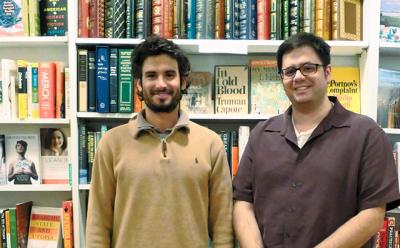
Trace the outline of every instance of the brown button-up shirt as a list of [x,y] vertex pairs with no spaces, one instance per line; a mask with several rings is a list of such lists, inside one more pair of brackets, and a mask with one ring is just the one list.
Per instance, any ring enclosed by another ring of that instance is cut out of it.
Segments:
[[[331,234],[339,227],[362,210],[387,204],[388,209],[399,205],[399,192],[397,174],[392,153],[392,147],[385,133],[370,118],[347,111],[335,98],[329,98],[335,105],[314,131],[302,149],[299,148],[291,119],[291,108],[285,114],[277,116],[258,124],[253,131],[241,160],[238,173],[234,181],[234,199],[254,203],[255,214],[265,247],[306,248],[315,246]],[[371,240],[363,247],[373,247],[373,241]]]

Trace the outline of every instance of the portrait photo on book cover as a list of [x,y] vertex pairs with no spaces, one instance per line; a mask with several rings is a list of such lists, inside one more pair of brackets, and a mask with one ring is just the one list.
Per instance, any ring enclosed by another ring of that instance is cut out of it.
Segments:
[[68,149],[67,136],[66,131],[60,128],[41,128],[40,131],[41,151],[41,155],[44,156],[67,156],[68,154]]
[[39,151],[39,146],[38,135],[34,134],[22,134],[20,135],[6,135],[5,139],[6,153],[6,163],[8,171],[8,182],[11,184],[40,184],[39,165]]

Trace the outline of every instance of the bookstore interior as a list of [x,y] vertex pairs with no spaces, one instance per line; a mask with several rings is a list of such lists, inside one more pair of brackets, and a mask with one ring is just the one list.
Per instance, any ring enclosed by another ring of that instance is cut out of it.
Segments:
[[[166,0],[162,1],[128,0],[76,0],[0,0],[0,229],[6,236],[0,235],[0,247],[72,247],[84,247],[87,203],[90,190],[91,172],[97,145],[107,130],[125,123],[141,109],[143,104],[137,95],[132,73],[131,55],[137,45],[151,34],[171,39],[183,49],[190,59],[192,70],[188,79],[192,84],[181,100],[180,107],[189,114],[190,119],[217,132],[224,143],[232,177],[236,175],[242,153],[252,128],[259,122],[284,112],[290,106],[277,71],[276,52],[280,44],[291,35],[302,32],[310,32],[325,39],[331,47],[332,63],[332,76],[328,86],[328,95],[336,96],[345,108],[370,117],[382,127],[392,143],[395,162],[400,156],[400,33],[400,0],[196,0]],[[395,220],[397,214],[388,212],[381,233],[388,233]],[[16,173],[18,159],[25,159],[29,175]],[[44,237],[41,232],[48,232],[50,237]],[[117,4],[119,8],[109,11]]]

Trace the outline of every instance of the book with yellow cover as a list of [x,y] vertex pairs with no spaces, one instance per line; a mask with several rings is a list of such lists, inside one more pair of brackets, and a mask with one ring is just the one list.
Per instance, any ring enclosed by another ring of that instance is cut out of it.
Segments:
[[336,96],[341,104],[347,109],[357,113],[361,113],[360,100],[360,72],[358,67],[332,67],[331,79],[328,83],[328,96]]

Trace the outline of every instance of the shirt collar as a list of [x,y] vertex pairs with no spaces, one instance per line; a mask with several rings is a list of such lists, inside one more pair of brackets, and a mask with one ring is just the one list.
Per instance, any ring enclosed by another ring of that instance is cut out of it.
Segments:
[[[334,103],[334,105],[328,114],[321,122],[314,131],[311,138],[321,134],[332,127],[340,127],[351,126],[350,119],[348,118],[350,111],[346,110],[334,96],[329,96],[329,100]],[[284,136],[290,140],[295,142],[296,137],[292,122],[292,105],[283,114],[272,119],[269,125],[264,128],[264,131],[279,132]]]
[[[156,128],[145,119],[145,110],[143,109],[134,116],[129,122],[131,132],[134,137],[137,138],[141,133],[156,130]],[[179,117],[177,122],[174,127],[170,129],[171,131],[176,130],[180,130],[184,131],[189,130],[189,118],[187,114],[184,111],[180,110],[179,113]]]

